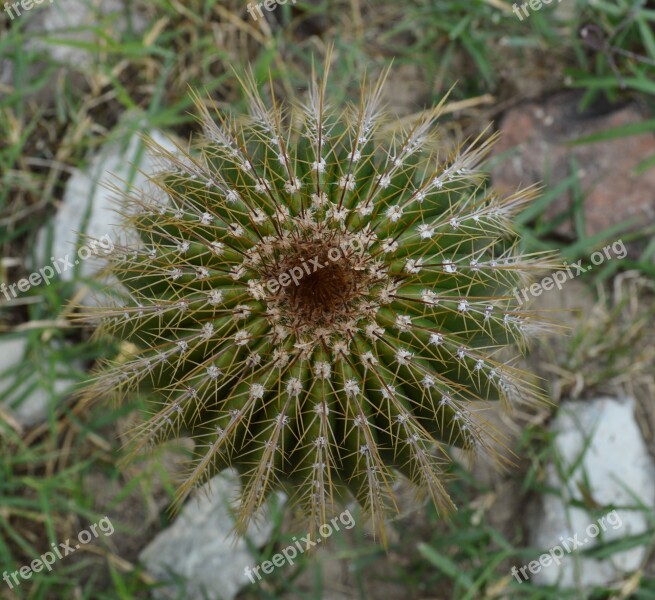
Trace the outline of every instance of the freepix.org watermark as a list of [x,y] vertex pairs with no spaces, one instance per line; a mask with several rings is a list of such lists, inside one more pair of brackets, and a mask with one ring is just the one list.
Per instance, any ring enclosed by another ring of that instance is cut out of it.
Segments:
[[521,14],[521,9],[526,17],[530,17],[530,9],[533,11],[539,11],[545,5],[549,5],[552,3],[559,3],[563,0],[529,0],[529,2],[523,2],[520,6],[516,3],[514,3],[512,9],[521,22],[524,18]]
[[73,546],[69,538],[65,542],[57,544],[51,543],[52,550],[44,553],[38,558],[34,560],[28,565],[22,567],[12,573],[5,571],[2,578],[11,590],[20,584],[23,580],[29,580],[33,574],[41,572],[45,568],[48,572],[52,571],[52,566],[57,559],[61,559],[73,553],[83,545],[89,544],[90,542],[99,537],[99,532],[105,536],[109,536],[113,534],[114,528],[109,518],[105,516],[86,530],[80,531],[77,536],[77,543]]
[[255,21],[264,16],[262,11],[262,7],[271,13],[278,5],[283,5],[289,3],[295,5],[297,0],[265,0],[262,2],[256,3],[250,2],[247,6],[247,11]]
[[349,510],[346,510],[337,517],[332,518],[330,522],[322,524],[319,528],[320,537],[313,540],[309,534],[299,540],[294,536],[292,539],[294,543],[282,549],[280,553],[273,555],[270,560],[265,561],[253,568],[247,567],[243,570],[247,578],[254,584],[256,574],[257,580],[261,580],[263,576],[259,573],[260,569],[265,574],[271,574],[276,567],[281,567],[285,565],[293,565],[298,553],[302,554],[306,551],[317,546],[322,540],[331,536],[334,531],[340,531],[339,522],[346,529],[350,529],[355,525],[355,521]]
[[610,260],[614,258],[621,260],[627,256],[627,250],[622,240],[618,240],[610,245],[605,246],[601,251],[596,251],[589,257],[592,264],[586,267],[582,265],[582,259],[569,265],[563,270],[555,272],[552,276],[545,277],[539,282],[534,283],[528,287],[522,289],[514,288],[513,293],[520,305],[524,302],[523,298],[528,302],[529,296],[538,297],[545,291],[551,290],[556,286],[560,291],[565,282],[593,269],[593,266],[597,266],[601,264],[606,260]]
[[598,536],[601,531],[606,531],[608,524],[614,530],[619,529],[622,525],[622,521],[616,510],[612,511],[599,518],[597,522],[589,524],[585,530],[586,537],[580,540],[578,532],[572,537],[560,538],[561,545],[554,546],[548,552],[541,555],[538,560],[534,560],[519,568],[515,566],[512,567],[511,573],[516,579],[520,583],[528,580],[529,576],[526,572],[526,570],[532,574],[536,574],[540,572],[542,568],[546,568],[554,564],[559,565],[564,556],[576,550]]
[[67,270],[71,269],[81,261],[85,261],[94,256],[100,255],[100,251],[106,255],[112,252],[114,248],[113,243],[107,234],[96,240],[91,240],[87,245],[80,247],[77,253],[77,258],[72,262],[68,254],[61,258],[51,257],[51,265],[47,265],[35,272],[17,282],[8,285],[3,282],[0,286],[0,292],[8,301],[11,300],[10,295],[15,299],[18,295],[16,289],[20,292],[25,293],[32,287],[38,286],[42,283],[48,286],[56,274],[60,275]]
[[[20,0],[22,1],[12,3],[8,2],[4,2],[4,10],[9,16],[12,21],[17,17],[20,17],[22,14],[21,9],[24,11],[30,11],[35,5],[39,5],[45,2],[47,0]],[[54,0],[49,0],[49,3],[52,4]]]

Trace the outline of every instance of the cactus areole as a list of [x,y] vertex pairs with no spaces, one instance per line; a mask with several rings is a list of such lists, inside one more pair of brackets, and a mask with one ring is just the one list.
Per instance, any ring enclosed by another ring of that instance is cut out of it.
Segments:
[[133,247],[116,247],[107,267],[125,292],[90,316],[104,320],[101,330],[128,342],[138,350],[102,367],[90,389],[123,398],[139,392],[150,411],[135,433],[135,449],[180,436],[193,437],[196,457],[178,498],[229,466],[241,473],[240,524],[245,525],[271,491],[284,488],[297,501],[314,527],[325,522],[339,510],[332,503],[352,495],[372,517],[376,530],[383,532],[383,516],[394,509],[393,481],[403,474],[445,511],[452,506],[443,482],[449,445],[475,452],[492,452],[497,437],[482,414],[490,399],[507,406],[539,399],[539,391],[508,360],[507,348],[518,347],[546,327],[518,306],[510,290],[527,282],[534,271],[552,266],[550,256],[522,255],[511,217],[535,197],[533,188],[502,198],[487,190],[478,167],[494,139],[482,136],[446,152],[438,139],[436,123],[442,104],[403,127],[394,127],[380,110],[384,77],[362,89],[360,102],[335,108],[326,97],[326,78],[312,77],[305,100],[283,108],[271,92],[266,100],[251,76],[242,82],[250,107],[249,115],[231,117],[211,108],[211,103],[194,95],[204,134],[193,151],[170,152],[150,141],[149,146],[161,165],[147,189],[132,191],[125,199],[125,219],[141,240]]

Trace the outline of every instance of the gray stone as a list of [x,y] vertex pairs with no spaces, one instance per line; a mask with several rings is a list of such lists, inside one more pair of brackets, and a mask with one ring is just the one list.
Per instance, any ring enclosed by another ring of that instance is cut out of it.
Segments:
[[[29,19],[25,29],[34,37],[26,43],[26,50],[39,50],[47,52],[51,59],[73,67],[77,70],[86,70],[93,67],[93,54],[91,50],[76,45],[39,39],[39,34],[78,43],[83,42],[89,43],[90,47],[96,46],[99,37],[94,31],[98,26],[98,19],[111,16],[116,18],[112,22],[112,31],[105,31],[117,40],[128,28],[127,11],[132,9],[122,0],[51,0],[19,17]],[[143,33],[149,22],[142,16],[132,11],[130,20],[135,33]]]
[[[62,202],[51,224],[45,227],[38,235],[36,269],[52,264],[53,259],[62,259],[68,255],[73,260],[78,260],[74,253],[87,243],[82,233],[92,238],[101,240],[107,248],[120,244],[130,245],[139,242],[136,233],[124,227],[118,211],[125,208],[119,201],[120,193],[131,188],[137,195],[142,188],[152,195],[158,194],[156,188],[148,182],[147,174],[154,174],[158,160],[147,152],[138,134],[133,133],[121,142],[114,142],[102,148],[83,170],[77,168],[67,183]],[[98,246],[99,251],[97,255],[80,262],[80,276],[89,278],[95,276],[103,264],[102,259],[104,247]],[[149,134],[155,142],[170,151],[175,152],[176,146],[160,132],[154,130]],[[82,300],[84,304],[92,306],[104,303],[106,299],[86,294]],[[69,269],[61,273],[63,280],[73,280],[75,270]],[[52,246],[46,247],[50,227],[52,231]]]
[[[135,35],[142,35],[150,23],[144,14],[135,10],[135,4],[126,0],[46,0],[34,5],[29,11],[19,7],[20,16],[14,15],[14,20],[24,28],[25,35],[18,36],[25,39],[19,50],[26,58],[27,72],[22,75],[28,81],[41,80],[46,69],[51,69],[51,74],[34,90],[23,90],[23,100],[34,102],[42,106],[51,106],[62,80],[66,79],[71,87],[87,88],[92,81],[92,86],[99,89],[107,85],[109,81],[103,69],[98,68],[108,38],[120,43],[131,28]],[[23,86],[23,82],[16,81],[17,71],[10,60],[4,62],[0,57],[0,94],[6,89]],[[39,60],[42,55],[48,60]]]
[[71,375],[70,368],[62,364],[55,364],[55,376],[52,382],[45,382],[41,380],[33,367],[26,369],[20,367],[24,363],[28,346],[28,337],[14,337],[6,336],[0,340],[0,406],[13,420],[23,427],[32,427],[44,421],[47,417],[49,404],[66,393],[72,391],[72,386],[79,381]]
[[[545,566],[530,577],[536,584],[584,587],[605,585],[640,567],[647,551],[646,547],[640,546],[616,553],[602,560],[581,556],[579,550],[591,549],[600,539],[607,541],[638,535],[648,530],[647,514],[643,510],[623,508],[629,506],[655,507],[655,469],[634,416],[635,400],[628,398],[619,401],[609,398],[600,398],[593,401],[563,403],[551,427],[556,436],[554,444],[556,454],[553,462],[547,466],[545,485],[558,490],[558,494],[547,494],[542,499],[542,509],[532,524],[531,545],[546,552],[558,546],[565,549],[564,542],[577,535],[580,543],[578,551],[565,552],[560,564]],[[601,508],[594,514],[581,507],[589,505],[590,500]]]
[[[205,489],[185,505],[174,523],[156,536],[154,540],[141,552],[140,557],[150,575],[161,582],[172,581],[175,576],[185,578],[184,594],[180,597],[178,586],[172,583],[156,590],[153,597],[160,599],[170,599],[183,597],[187,600],[232,600],[241,588],[252,584],[245,574],[245,567],[255,567],[255,559],[250,552],[245,539],[233,539],[234,520],[230,508],[238,491],[239,481],[234,471],[225,471],[211,481],[209,491]],[[264,546],[272,531],[272,524],[264,511],[248,529],[246,537],[253,546]]]

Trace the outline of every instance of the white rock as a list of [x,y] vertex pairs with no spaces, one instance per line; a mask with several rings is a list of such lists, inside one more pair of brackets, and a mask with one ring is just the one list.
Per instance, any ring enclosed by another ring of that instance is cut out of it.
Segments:
[[[93,277],[104,264],[97,256],[83,261],[76,254],[85,243],[82,232],[91,237],[102,241],[105,246],[98,246],[100,259],[105,249],[117,244],[135,244],[138,240],[136,233],[122,228],[121,217],[117,212],[121,207],[117,199],[117,193],[106,186],[114,186],[121,190],[131,189],[137,196],[140,189],[153,189],[146,176],[156,170],[156,159],[148,152],[137,134],[133,134],[121,144],[117,142],[102,148],[98,154],[92,158],[84,170],[76,169],[67,183],[62,202],[51,225],[46,226],[39,234],[37,244],[37,262],[35,270],[59,260],[60,266],[67,255],[71,263],[80,263],[80,273],[82,277]],[[176,151],[175,145],[159,131],[153,131],[149,134],[156,143],[171,151]],[[104,304],[104,298],[87,295],[82,300],[87,305]],[[61,272],[62,280],[72,280],[75,272],[72,267]],[[46,241],[52,227],[52,243],[51,252],[46,252]]]
[[18,423],[24,427],[32,427],[45,420],[48,413],[48,404],[72,390],[72,386],[79,381],[66,373],[67,367],[56,363],[56,375],[53,382],[43,382],[32,366],[26,369],[24,364],[28,343],[27,337],[7,337],[0,339],[0,406]]
[[[141,552],[140,557],[150,575],[162,582],[171,581],[171,572],[184,578],[187,582],[182,595],[174,584],[159,588],[153,593],[155,598],[166,599],[183,597],[187,600],[202,600],[206,598],[232,600],[241,588],[252,584],[245,574],[245,568],[255,566],[255,561],[244,539],[233,540],[232,534],[234,519],[229,509],[233,503],[240,483],[235,471],[227,470],[211,480],[209,494],[205,493],[206,488],[184,506],[179,516],[172,525],[157,535],[153,541]],[[273,526],[270,519],[263,513],[256,523],[249,527],[246,538],[256,546],[264,546],[270,536]]]
[[[565,553],[560,565],[552,564],[540,568],[536,575],[525,570],[534,583],[544,585],[558,584],[563,587],[584,587],[605,585],[640,567],[647,550],[643,545],[616,553],[603,560],[580,556],[579,551],[591,548],[601,539],[605,541],[638,535],[649,529],[645,511],[627,509],[623,506],[638,506],[639,502],[648,507],[655,507],[655,469],[635,419],[633,399],[615,400],[608,397],[589,402],[564,402],[551,428],[557,435],[554,443],[556,458],[547,467],[545,484],[560,491],[561,496],[549,493],[543,497],[543,511],[532,527],[531,545],[546,552],[558,546],[566,550],[565,542],[571,549],[575,543],[567,540],[577,535],[578,551]],[[603,509],[594,514],[572,504],[576,501],[586,505],[581,489]]]
[[31,38],[26,43],[26,50],[38,49],[47,52],[51,59],[71,66],[78,70],[84,70],[93,68],[93,52],[78,45],[40,39],[39,34],[59,40],[63,39],[77,43],[85,42],[93,46],[99,42],[98,34],[93,31],[98,27],[98,19],[108,16],[115,17],[111,24],[115,31],[109,32],[115,39],[120,39],[121,35],[128,27],[126,12],[131,10],[131,23],[136,33],[141,33],[146,29],[148,22],[144,17],[138,14],[123,0],[51,0],[24,13],[20,18],[29,19],[26,28]]

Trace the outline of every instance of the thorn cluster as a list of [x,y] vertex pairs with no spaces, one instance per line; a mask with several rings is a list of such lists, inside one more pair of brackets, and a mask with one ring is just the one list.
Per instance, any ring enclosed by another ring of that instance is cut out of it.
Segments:
[[502,198],[484,188],[479,165],[494,139],[478,138],[442,157],[434,126],[444,103],[384,139],[381,98],[384,76],[372,86],[363,85],[360,103],[336,110],[327,103],[327,75],[320,81],[313,75],[306,103],[283,109],[273,95],[265,102],[251,75],[242,82],[250,104],[249,115],[237,118],[211,113],[207,103],[195,96],[204,134],[196,153],[170,152],[152,142],[149,147],[162,165],[150,188],[126,196],[126,219],[142,240],[138,247],[116,247],[108,267],[125,291],[113,305],[100,309],[105,331],[136,345],[138,354],[104,366],[93,384],[93,392],[125,396],[138,390],[149,399],[150,414],[135,434],[135,449],[182,435],[194,438],[196,459],[178,499],[226,467],[236,467],[243,477],[240,524],[245,525],[271,491],[283,487],[301,504],[314,526],[328,521],[337,498],[352,494],[370,514],[377,530],[383,534],[383,518],[394,505],[393,483],[400,472],[444,510],[452,506],[443,481],[447,445],[491,453],[496,435],[480,413],[485,400],[499,399],[507,406],[540,398],[527,376],[498,356],[505,347],[522,346],[529,336],[547,327],[517,308],[511,289],[527,281],[533,271],[552,267],[551,257],[522,255],[511,217],[535,196],[533,188]]

